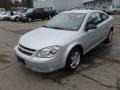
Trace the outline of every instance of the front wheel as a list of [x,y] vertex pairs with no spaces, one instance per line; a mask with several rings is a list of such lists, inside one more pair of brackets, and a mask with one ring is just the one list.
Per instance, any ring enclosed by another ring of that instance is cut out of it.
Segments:
[[6,18],[3,18],[3,21],[6,21]]
[[19,18],[17,16],[15,19],[16,22],[19,22]]
[[110,43],[112,41],[113,37],[113,30],[111,30],[108,35],[105,41],[105,43]]
[[67,71],[73,71],[77,69],[79,67],[81,58],[82,56],[81,50],[79,48],[75,48],[69,53],[66,63],[66,67],[65,67]]
[[50,15],[49,14],[48,19],[51,19],[52,17],[52,15]]

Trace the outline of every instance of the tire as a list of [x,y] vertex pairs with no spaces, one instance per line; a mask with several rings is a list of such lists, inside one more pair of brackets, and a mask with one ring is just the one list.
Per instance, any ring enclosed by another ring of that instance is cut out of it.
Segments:
[[17,16],[15,19],[16,22],[19,22],[19,18]]
[[77,48],[72,49],[67,58],[65,69],[68,71],[72,71],[71,72],[75,70],[79,67],[81,58],[82,57],[82,53],[80,49],[76,47]]
[[114,10],[113,15],[117,15],[117,12],[115,11]]
[[108,35],[105,41],[105,43],[110,43],[112,41],[113,35],[113,30],[111,30]]
[[51,19],[53,17],[50,15],[49,14],[48,19]]
[[45,18],[40,18],[43,20],[45,20]]
[[3,21],[6,21],[6,18],[3,18]]
[[32,18],[30,17],[28,17],[27,20],[28,22],[32,22]]

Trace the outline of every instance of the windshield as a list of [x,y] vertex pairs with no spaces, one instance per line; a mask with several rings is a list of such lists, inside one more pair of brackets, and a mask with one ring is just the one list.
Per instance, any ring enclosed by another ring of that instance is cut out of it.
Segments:
[[62,13],[60,14],[59,14],[54,17],[46,23],[44,27],[56,29],[67,30],[75,31],[79,29],[81,26],[86,15],[87,14],[81,13]]
[[33,8],[31,8],[27,10],[27,13],[31,13],[33,10]]
[[18,13],[23,13],[27,11],[27,9],[22,9],[24,10],[19,10]]

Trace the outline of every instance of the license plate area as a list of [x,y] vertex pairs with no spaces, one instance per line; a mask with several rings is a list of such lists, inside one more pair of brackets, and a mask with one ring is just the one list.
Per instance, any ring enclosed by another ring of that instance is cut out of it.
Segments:
[[18,56],[17,57],[18,62],[20,62],[25,65],[25,60],[22,58]]

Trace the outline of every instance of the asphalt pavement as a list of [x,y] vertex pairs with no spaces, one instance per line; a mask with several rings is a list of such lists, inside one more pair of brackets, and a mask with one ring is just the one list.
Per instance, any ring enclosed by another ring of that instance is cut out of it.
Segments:
[[38,28],[43,25],[47,21],[35,21],[31,23],[11,22],[4,21],[0,21],[0,90],[120,90],[120,16],[114,16],[115,18],[115,28],[114,35],[112,43],[108,44],[107,45],[103,43],[98,46],[94,49],[84,56],[79,68],[75,72],[71,73],[67,72],[63,70],[60,70],[52,73],[46,74],[35,72],[32,71],[24,67],[22,64],[18,63],[15,57],[14,52],[14,47],[17,43],[21,35],[36,28]]

